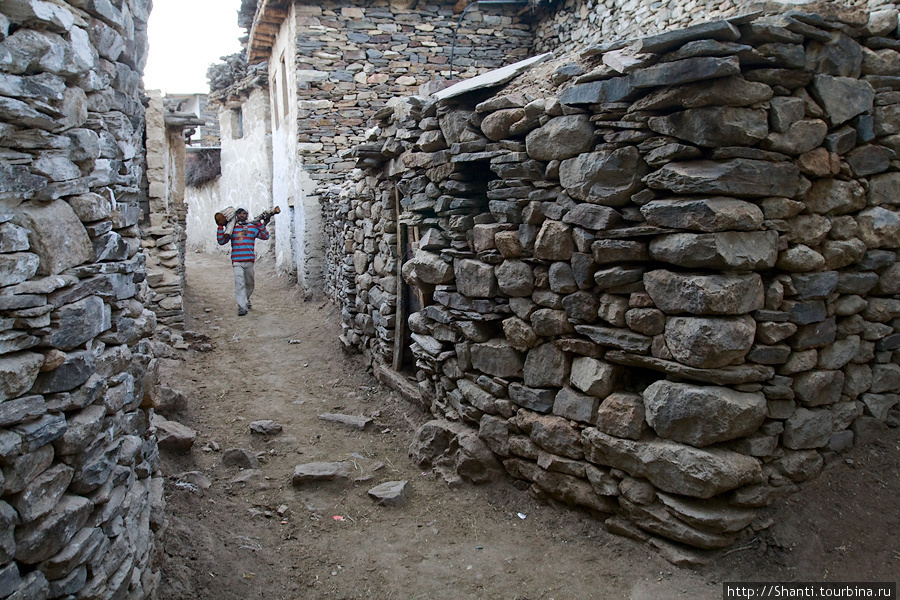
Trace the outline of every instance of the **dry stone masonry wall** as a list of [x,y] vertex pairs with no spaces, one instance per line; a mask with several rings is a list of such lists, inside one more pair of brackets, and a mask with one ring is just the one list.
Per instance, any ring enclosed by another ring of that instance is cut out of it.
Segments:
[[145,161],[142,138],[144,126],[141,75],[147,51],[146,30],[150,0],[4,0],[0,9],[0,331],[0,598],[139,599],[150,597],[159,579],[151,567],[156,530],[162,523],[162,481],[157,472],[158,450],[149,422],[156,363],[147,340],[155,328],[155,315],[145,308],[147,289],[139,225]]
[[[573,51],[594,44],[601,44],[661,33],[719,19],[731,18],[781,4],[799,4],[791,1],[779,2],[728,0],[677,0],[662,2],[646,0],[567,0],[556,4],[551,4],[552,12],[541,19],[535,28],[535,48],[539,51]],[[872,11],[895,8],[898,3],[892,0],[851,0],[840,3],[827,0],[816,3],[818,10],[837,11],[849,6]]]
[[[339,179],[355,162],[338,153],[364,141],[367,120],[391,98],[415,93],[419,86],[435,80],[443,80],[448,75],[453,36],[458,20],[451,4],[441,5],[410,0],[379,1],[369,0],[349,4],[331,0],[313,5],[297,5],[296,73],[298,82],[300,150],[304,158],[304,168],[316,179]],[[469,77],[523,58],[530,52],[532,37],[526,15],[515,16],[522,6],[497,6],[487,9],[469,11],[458,28],[453,60],[454,77]]]
[[[343,341],[377,364],[391,364],[405,324],[422,396],[438,419],[421,430],[410,451],[413,458],[475,482],[495,476],[492,453],[509,474],[528,483],[535,493],[606,514],[609,529],[661,544],[660,537],[705,550],[729,546],[762,508],[818,475],[826,461],[900,423],[900,263],[900,76],[897,10],[844,11],[823,15],[793,11],[718,21],[648,37],[614,50],[589,49],[577,58],[540,66],[501,91],[481,90],[440,100],[411,98],[381,120],[377,136],[355,150],[360,168],[349,184],[331,189],[323,201],[329,228],[329,290],[343,305]],[[397,323],[398,306],[412,306],[407,323]]]

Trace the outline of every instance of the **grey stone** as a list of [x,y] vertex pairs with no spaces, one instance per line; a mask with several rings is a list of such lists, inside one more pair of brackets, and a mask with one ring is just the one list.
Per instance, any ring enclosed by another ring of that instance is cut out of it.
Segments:
[[34,276],[40,265],[40,257],[36,254],[29,252],[13,252],[0,256],[0,282],[5,286],[11,286],[22,283]]
[[432,420],[419,428],[409,448],[409,456],[417,465],[432,467],[442,473],[448,482],[458,481],[461,478],[476,484],[485,483],[494,479],[500,471],[500,467],[494,455],[485,443],[478,437],[477,432],[462,424],[439,420]]
[[593,342],[602,346],[608,346],[629,352],[644,353],[649,349],[651,342],[649,337],[628,330],[588,325],[576,325],[576,331],[590,338]]
[[0,252],[7,253],[26,251],[30,248],[30,244],[28,240],[28,231],[10,222],[0,223]]
[[869,206],[894,205],[900,205],[900,197],[896,194],[896,190],[900,189],[900,173],[893,172],[874,176],[869,179],[868,202]]
[[584,479],[563,473],[548,471],[533,463],[516,459],[510,459],[503,464],[514,477],[531,481],[539,488],[549,496],[569,505],[583,506],[602,513],[612,513],[616,511],[615,501],[596,494],[591,484]]
[[799,184],[799,169],[793,164],[781,162],[777,163],[741,158],[722,161],[702,160],[668,164],[645,178],[646,183],[653,189],[666,189],[679,194],[721,194],[743,197],[794,196]]
[[454,261],[454,270],[458,292],[469,297],[481,297],[486,298],[496,296],[498,291],[497,279],[494,275],[494,270],[492,266],[477,260],[463,259]]
[[36,395],[20,397],[0,403],[0,426],[4,427],[30,420],[43,415],[47,412],[47,405],[43,396]]
[[626,76],[597,81],[577,84],[567,88],[559,94],[559,102],[564,105],[574,105],[619,102],[633,99],[637,94],[636,90],[631,84],[630,78]]
[[[14,592],[21,585],[22,581],[16,562],[10,562],[0,569],[0,596],[8,596]],[[10,531],[13,529],[10,524]]]
[[706,107],[677,112],[666,116],[650,118],[648,125],[655,132],[685,140],[699,146],[713,147],[754,145],[768,136],[768,122],[765,110],[734,107]]
[[378,504],[382,506],[404,506],[408,501],[411,491],[411,487],[408,481],[405,480],[401,481],[392,481],[383,483],[368,490],[368,495]]
[[614,207],[625,206],[632,195],[641,188],[641,178],[647,173],[648,168],[641,158],[637,148],[630,146],[611,151],[606,150],[590,153],[583,153],[574,158],[563,160],[560,165],[560,182],[571,197],[588,203]]
[[896,248],[900,237],[900,215],[881,206],[864,209],[858,216],[859,230],[859,236],[868,248]]
[[54,447],[58,455],[62,456],[76,454],[87,449],[106,424],[104,420],[107,411],[104,405],[92,405],[73,413],[69,413],[67,420],[67,428],[64,434],[54,442]]
[[711,533],[705,530],[693,528],[667,511],[660,503],[644,506],[633,504],[626,499],[620,499],[620,504],[630,521],[643,529],[687,545],[705,549],[725,548],[734,542],[734,537]]
[[[468,403],[475,407],[479,411],[493,414],[499,412],[497,405],[497,398],[477,384],[465,379],[459,379],[457,382],[458,389]],[[488,379],[483,376],[479,378],[479,383]],[[502,389],[497,391],[502,393]]]
[[858,181],[844,181],[829,178],[816,181],[807,196],[806,201],[807,211],[816,213],[836,215],[845,214],[862,210],[866,205],[865,191]]
[[535,241],[534,250],[534,257],[540,259],[569,261],[575,251],[575,247],[570,226],[555,220],[548,220],[543,223]]
[[588,460],[596,464],[607,465],[627,472],[633,476],[646,478],[656,487],[664,491],[697,498],[709,498],[729,490],[760,481],[762,476],[760,463],[756,459],[722,449],[701,449],[672,441],[659,439],[645,442],[628,440],[612,437],[596,429],[588,428],[584,433]]
[[67,352],[65,362],[54,370],[39,374],[31,388],[32,393],[43,394],[71,391],[89,379],[96,369],[96,360],[93,353],[86,351]]
[[77,302],[60,307],[53,315],[54,321],[49,335],[46,339],[49,344],[64,351],[72,350],[100,334],[111,326],[111,318],[110,309],[99,296],[90,296]]
[[243,469],[258,469],[260,464],[255,454],[247,450],[240,448],[230,448],[223,451],[221,462],[224,465],[236,466]]
[[816,72],[839,77],[858,78],[860,74],[863,57],[863,52],[860,44],[845,34],[839,32],[834,34],[829,42],[823,43],[816,41],[811,42],[807,51],[810,63],[809,67]]
[[824,74],[817,74],[813,79],[810,89],[811,94],[826,112],[828,120],[831,126],[837,126],[873,108],[875,91],[869,82],[847,77],[835,77]]
[[694,275],[678,273],[665,270],[656,270],[644,274],[644,284],[655,305],[664,312],[670,314],[684,313],[714,315],[743,314],[762,308],[764,304],[764,292],[762,280],[758,274],[735,275]]
[[859,336],[850,336],[841,340],[837,340],[832,344],[819,350],[817,368],[828,370],[841,369],[851,361],[859,351],[860,341]]
[[724,270],[765,270],[774,266],[778,255],[778,233],[774,231],[760,232],[727,232],[696,234],[688,233],[675,233],[655,237],[650,243],[649,250],[651,258],[685,267],[692,268],[700,267]]
[[812,410],[804,408],[798,408],[790,418],[785,421],[785,430],[781,437],[783,446],[792,449],[809,449],[823,447],[829,442],[832,432],[833,423],[831,412],[824,409],[818,409]]
[[67,494],[63,496],[50,513],[38,520],[16,529],[16,560],[26,564],[34,564],[47,560],[65,547],[75,534],[86,522],[93,508],[93,504],[86,498]]
[[575,280],[571,265],[568,262],[554,262],[550,265],[549,274],[549,283],[551,291],[561,294],[569,294],[578,291],[578,286]]
[[406,269],[408,264],[414,271],[416,279],[424,283],[431,284],[441,284],[446,283],[452,280],[454,275],[452,264],[444,260],[436,254],[422,250],[420,250],[416,253],[415,260],[407,262],[404,266],[404,278],[408,280]]
[[755,321],[748,315],[740,317],[668,317],[665,328],[665,336],[666,344],[676,361],[686,365],[699,368],[717,368],[741,361],[750,349],[754,339],[756,326]]
[[38,419],[21,424],[12,429],[21,436],[23,445],[23,451],[29,452],[42,447],[62,436],[65,432],[67,427],[67,423],[65,415],[59,414],[46,414]]
[[597,240],[591,243],[592,256],[595,264],[603,265],[608,264],[620,264],[624,262],[640,262],[647,261],[649,257],[648,249],[646,243],[629,240]]
[[806,406],[817,406],[833,404],[839,401],[844,384],[844,373],[839,370],[817,370],[801,373],[794,377],[793,389],[800,402]]
[[890,166],[891,158],[896,155],[893,152],[882,146],[869,144],[855,148],[845,158],[853,172],[858,177],[863,177],[886,171]]
[[729,388],[691,385],[660,380],[650,385],[643,393],[647,421],[660,436],[697,447],[703,447],[715,443],[734,439],[751,434],[762,424],[767,412],[766,400],[763,394],[738,392]]
[[556,390],[550,389],[538,389],[530,388],[514,382],[509,385],[509,394],[512,401],[520,406],[539,413],[549,413],[552,408],[556,394]]
[[568,318],[587,323],[591,323],[597,320],[599,305],[597,298],[589,292],[584,291],[580,291],[566,296],[562,300],[562,305]]
[[567,386],[563,386],[556,395],[552,410],[553,414],[568,419],[585,423],[595,423],[597,411],[600,401],[600,399],[594,396],[583,394],[573,390]]
[[649,356],[640,355],[611,350],[604,355],[607,361],[627,366],[631,366],[654,370],[694,381],[724,385],[741,384],[767,381],[776,373],[772,367],[748,364],[724,367],[720,369],[701,369],[683,365],[675,361]]
[[482,120],[481,129],[487,138],[493,141],[499,141],[509,137],[510,131],[510,127],[525,117],[525,111],[521,108],[500,109],[489,114]]
[[530,348],[535,346],[538,340],[537,336],[532,328],[530,324],[518,317],[510,317],[502,322],[504,334],[510,345],[515,349],[523,352]]
[[519,411],[516,417],[517,425],[524,431],[528,433],[532,441],[545,450],[549,452],[576,460],[583,459],[583,452],[581,436],[578,430],[569,423],[568,419],[559,416],[541,415]]
[[550,337],[572,332],[573,326],[569,322],[565,311],[546,308],[534,310],[530,318],[533,330],[539,336],[546,337]]
[[325,413],[318,415],[318,419],[325,421],[332,422],[347,426],[354,429],[363,430],[371,423],[373,422],[373,419],[369,417],[329,413]]
[[740,66],[737,57],[698,57],[662,63],[634,71],[630,76],[630,84],[636,88],[679,85],[698,81],[732,76],[740,73]]
[[634,48],[636,52],[651,53],[664,53],[675,49],[686,43],[696,40],[714,40],[728,42],[734,42],[740,39],[741,34],[734,25],[726,21],[718,20],[644,37],[638,40]]
[[[870,393],[861,395],[860,400],[865,406],[867,412],[880,421],[887,421],[890,411],[897,405],[900,398],[897,393],[891,394],[875,394]],[[898,389],[894,387],[894,392]]]
[[5,494],[15,494],[23,490],[25,486],[41,473],[51,466],[54,455],[52,446],[48,444],[31,451],[23,446],[17,449],[25,453],[17,456],[8,457],[3,470],[5,478]]
[[793,273],[815,271],[825,268],[825,258],[819,253],[804,244],[799,244],[790,247],[779,253],[776,263],[776,267],[781,270]]
[[820,119],[804,119],[792,124],[787,131],[782,133],[776,132],[770,133],[761,144],[762,149],[794,156],[803,154],[819,147],[823,142],[828,131],[828,125]]
[[495,339],[487,342],[472,344],[471,349],[472,368],[492,376],[508,378],[513,377],[522,377],[525,358],[523,354],[515,349],[504,339]]
[[669,108],[688,109],[709,106],[750,106],[773,99],[773,91],[771,87],[763,83],[748,81],[741,77],[727,77],[674,87],[668,87],[652,91],[629,106],[629,112],[648,110],[659,110]]
[[529,350],[524,365],[524,386],[535,388],[562,387],[569,375],[571,362],[567,355],[551,343],[546,343]]
[[68,203],[60,199],[49,203],[30,203],[20,206],[17,211],[14,223],[30,231],[29,239],[32,251],[40,257],[40,264],[37,273],[43,275],[55,275],[68,268],[93,260],[94,256],[93,248],[86,231]]
[[531,158],[542,161],[561,160],[570,158],[591,150],[595,143],[594,128],[589,116],[585,114],[554,117],[542,126],[529,132],[526,138],[526,151]]
[[872,373],[873,377],[871,386],[869,391],[876,394],[886,392],[896,393],[900,388],[900,365],[892,363],[878,364],[872,365]]
[[301,486],[312,483],[331,482],[345,482],[349,480],[353,467],[352,463],[345,461],[339,462],[317,462],[307,463],[295,466],[292,477],[292,483],[296,486]]
[[508,296],[517,297],[521,297],[530,296],[534,287],[534,275],[531,266],[524,262],[519,260],[506,260],[494,269],[494,274],[500,291]]
[[[0,501],[0,523],[3,527],[0,530],[0,557],[4,562],[8,562],[14,557],[16,541],[14,535],[15,527],[18,517],[16,511],[6,502]],[[17,569],[14,575],[18,576]]]
[[196,432],[189,428],[177,422],[168,420],[160,415],[154,415],[151,422],[156,431],[157,442],[160,448],[177,452],[189,452],[196,439]]
[[733,231],[754,231],[760,228],[764,218],[762,210],[754,204],[736,199],[713,197],[714,198],[656,200],[649,202],[641,207],[641,212],[649,224],[661,227],[706,232]]
[[596,420],[596,425],[599,430],[612,436],[636,440],[640,439],[647,426],[645,420],[645,410],[642,397],[637,394],[616,392],[606,396],[598,408]]
[[272,420],[259,420],[253,421],[248,425],[251,432],[260,435],[274,435],[282,432],[283,428],[281,425]]
[[566,213],[562,219],[564,223],[579,226],[586,229],[600,231],[610,229],[621,222],[622,218],[619,212],[609,207],[593,204],[578,204]]
[[821,322],[801,326],[796,334],[789,339],[789,343],[793,349],[799,351],[826,346],[832,343],[836,338],[836,322],[834,316]]
[[21,492],[11,499],[11,503],[18,513],[22,523],[29,523],[46,514],[55,507],[67,489],[73,477],[74,471],[71,467],[61,464],[56,464],[40,474],[25,487]]
[[626,267],[616,266],[599,270],[594,273],[594,280],[600,291],[640,282],[646,270],[642,267]]

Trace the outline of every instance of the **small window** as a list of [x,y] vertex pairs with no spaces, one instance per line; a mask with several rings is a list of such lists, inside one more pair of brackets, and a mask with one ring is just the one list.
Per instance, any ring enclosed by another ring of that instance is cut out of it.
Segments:
[[239,139],[243,138],[243,123],[242,108],[231,109],[231,135],[232,139]]
[[276,130],[280,128],[280,117],[278,103],[278,88],[277,84],[278,80],[277,75],[273,78],[270,85],[272,93],[271,98],[272,102],[274,126]]
[[286,120],[289,110],[289,102],[287,78],[287,64],[286,55],[282,53],[281,60],[281,81],[282,103],[282,114]]

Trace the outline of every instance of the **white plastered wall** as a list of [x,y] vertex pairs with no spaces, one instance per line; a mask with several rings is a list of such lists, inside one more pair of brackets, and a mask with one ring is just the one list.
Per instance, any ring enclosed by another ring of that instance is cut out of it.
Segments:
[[[219,247],[216,242],[216,226],[213,215],[227,206],[247,208],[251,218],[272,207],[272,145],[270,126],[269,93],[264,89],[254,89],[249,96],[228,104],[219,111],[221,138],[221,177],[199,188],[187,188],[186,199],[188,204],[187,227],[187,251],[212,253],[228,251],[228,246]],[[257,254],[261,256],[273,251],[276,234],[270,240],[257,242]],[[242,126],[239,133],[237,113],[240,109]],[[275,228],[270,225],[270,233]]]

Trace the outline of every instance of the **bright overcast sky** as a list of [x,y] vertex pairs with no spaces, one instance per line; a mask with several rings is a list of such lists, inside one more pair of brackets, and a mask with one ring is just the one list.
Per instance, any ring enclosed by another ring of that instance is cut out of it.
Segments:
[[158,89],[170,94],[191,93],[205,93],[209,91],[206,73],[209,65],[220,62],[219,57],[239,52],[241,48],[238,39],[247,33],[237,25],[237,14],[242,0],[153,0],[153,7],[149,21],[148,30],[150,50],[144,75],[145,89],[149,90]]

